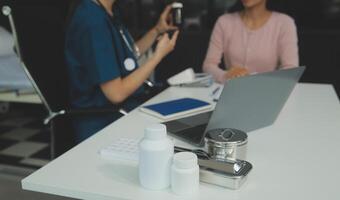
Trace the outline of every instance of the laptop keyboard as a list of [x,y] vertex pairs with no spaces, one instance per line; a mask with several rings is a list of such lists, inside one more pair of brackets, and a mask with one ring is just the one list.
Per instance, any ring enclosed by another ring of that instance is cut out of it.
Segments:
[[207,124],[202,124],[197,126],[191,127],[188,128],[177,132],[171,133],[173,135],[178,138],[183,140],[189,143],[196,145],[196,146],[201,144],[201,143],[204,138],[203,138],[205,130],[207,126]]
[[177,138],[187,142],[194,145],[199,146],[201,142],[204,138],[204,133],[207,126],[212,113],[213,112],[205,112],[207,113],[203,113],[189,117],[184,118],[171,121],[163,123],[167,126],[168,133],[173,136]]
[[168,132],[176,132],[190,128],[191,126],[189,125],[176,120],[175,121],[171,121],[164,123],[166,125]]

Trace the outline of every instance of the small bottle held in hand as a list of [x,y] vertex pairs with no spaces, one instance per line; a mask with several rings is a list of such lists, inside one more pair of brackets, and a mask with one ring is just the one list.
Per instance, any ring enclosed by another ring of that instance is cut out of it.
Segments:
[[178,27],[181,27],[183,22],[183,18],[182,14],[183,4],[178,2],[174,2],[172,5],[172,16],[174,25]]
[[167,137],[166,125],[161,124],[153,124],[155,125],[148,126],[145,130],[145,134],[142,140],[139,145],[139,176],[140,184],[145,188],[153,190],[159,190],[167,188],[170,186],[170,179],[171,165],[174,152],[174,142]]

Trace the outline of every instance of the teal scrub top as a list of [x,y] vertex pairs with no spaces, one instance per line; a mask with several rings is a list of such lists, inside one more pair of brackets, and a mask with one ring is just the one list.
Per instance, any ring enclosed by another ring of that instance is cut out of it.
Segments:
[[[139,67],[136,58],[124,40],[120,30],[122,30],[130,46],[134,46],[132,39],[127,30],[121,23],[118,18],[112,19],[101,7],[91,0],[82,0],[75,11],[68,27],[66,34],[65,55],[66,63],[68,67],[70,86],[70,93],[71,107],[76,108],[85,108],[108,107],[113,105],[105,96],[100,88],[101,84],[115,79],[119,77],[123,78]],[[121,116],[118,112],[112,114],[85,116],[76,118],[73,122],[76,134],[76,140],[79,142],[92,135]],[[123,108],[130,111],[141,103],[135,99],[143,93],[144,88],[140,87],[132,96],[123,103]],[[133,70],[125,67],[124,62],[127,58],[132,59],[137,67]]]

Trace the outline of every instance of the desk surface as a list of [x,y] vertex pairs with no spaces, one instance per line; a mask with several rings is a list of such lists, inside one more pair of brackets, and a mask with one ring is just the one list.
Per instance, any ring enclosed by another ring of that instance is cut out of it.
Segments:
[[[249,133],[248,153],[247,158],[254,166],[246,182],[240,189],[235,191],[207,184],[201,183],[199,194],[191,199],[252,199],[267,200],[307,199],[311,200],[322,199],[340,199],[339,185],[340,175],[340,117],[340,104],[333,87],[329,85],[307,84],[299,84],[293,92],[274,125]],[[103,200],[110,199],[160,199],[165,200],[184,199],[172,194],[170,190],[160,191],[149,191],[140,187],[138,181],[137,166],[111,162],[101,159],[98,154],[98,150],[104,147],[117,138],[122,137],[131,137],[142,138],[143,130],[146,125],[160,121],[154,118],[135,110],[128,115],[105,128],[97,134],[50,163],[23,180],[22,185],[24,189],[83,199]],[[169,88],[149,102],[155,102],[167,99],[171,99],[183,96],[196,97],[209,100],[208,94],[215,88],[205,89],[199,89]],[[184,145],[184,143],[176,141],[176,145]]]

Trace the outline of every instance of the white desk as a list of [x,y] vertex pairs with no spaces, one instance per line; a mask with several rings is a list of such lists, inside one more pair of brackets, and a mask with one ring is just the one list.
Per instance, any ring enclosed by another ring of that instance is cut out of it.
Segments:
[[[199,195],[191,199],[231,200],[236,199],[282,200],[305,199],[311,200],[330,199],[340,199],[340,158],[340,106],[339,101],[332,86],[328,85],[304,84],[299,84],[293,92],[275,124],[269,127],[249,133],[248,154],[248,159],[254,167],[246,182],[240,189],[236,191],[201,183]],[[136,110],[112,124],[94,136],[63,155],[23,180],[22,185],[24,189],[83,199],[102,200],[123,199],[162,200],[185,199],[174,195],[169,190],[161,191],[151,191],[145,190],[139,186],[136,166],[127,165],[105,161],[98,156],[97,151],[119,137],[142,137],[144,126],[159,121]],[[209,93],[202,89],[170,88],[150,101],[152,102],[184,96],[189,96],[207,99]]]

